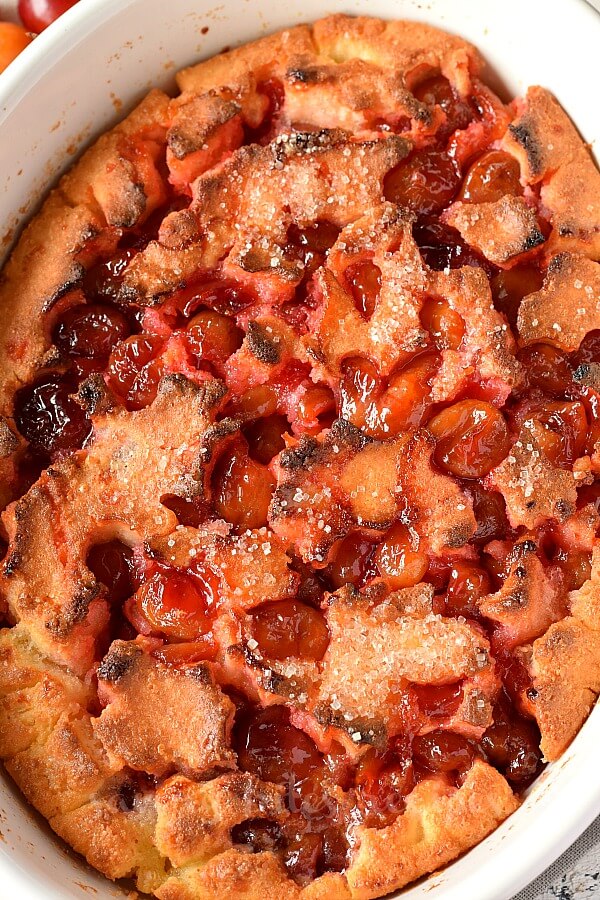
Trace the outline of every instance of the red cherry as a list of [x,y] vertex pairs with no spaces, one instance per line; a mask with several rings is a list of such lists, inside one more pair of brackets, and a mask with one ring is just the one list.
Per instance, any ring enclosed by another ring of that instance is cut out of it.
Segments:
[[78,0],[19,0],[18,5],[18,11],[21,19],[27,30],[36,33],[41,32],[51,24],[75,4]]

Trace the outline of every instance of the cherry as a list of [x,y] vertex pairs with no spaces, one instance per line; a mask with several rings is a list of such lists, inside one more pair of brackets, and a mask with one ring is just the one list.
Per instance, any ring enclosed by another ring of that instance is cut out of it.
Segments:
[[446,135],[457,129],[465,128],[473,117],[473,112],[469,104],[455,93],[449,81],[443,75],[435,75],[426,79],[413,88],[413,94],[420,101],[430,106],[440,106],[447,118],[446,127],[441,130],[441,134]]
[[506,508],[504,499],[500,493],[485,490],[478,482],[467,482],[463,487],[473,502],[473,510],[477,523],[477,529],[471,541],[477,544],[486,544],[495,539],[502,539],[510,529],[506,513]]
[[268,465],[275,456],[285,448],[284,434],[288,431],[289,426],[286,417],[282,415],[271,415],[257,420],[243,427],[243,433],[247,441],[251,458],[262,465]]
[[420,215],[428,215],[441,212],[454,198],[460,183],[460,174],[457,166],[452,157],[440,150],[430,148],[415,151],[410,157],[386,175],[384,182],[384,195],[386,199],[405,207]]
[[591,484],[582,485],[578,490],[577,508],[580,509],[589,504],[593,505],[599,515],[600,515],[600,481],[596,480]]
[[21,19],[27,30],[38,34],[55,21],[66,11],[76,4],[77,0],[19,0],[18,5],[18,11]]
[[212,476],[212,481],[215,513],[221,518],[242,529],[258,528],[267,524],[267,516],[275,481],[267,468],[251,458],[245,441],[240,440],[222,456],[216,466]]
[[428,568],[428,558],[426,553],[419,549],[418,537],[401,523],[395,523],[387,533],[383,541],[377,549],[374,559],[380,573],[391,589],[398,589],[412,586],[423,580]]
[[314,788],[314,780],[323,772],[323,759],[316,746],[308,735],[290,724],[288,710],[281,706],[272,706],[262,709],[250,709],[238,717],[234,726],[232,740],[240,768],[257,776],[262,780],[287,786],[289,804],[294,807],[302,797],[307,795]]
[[159,568],[137,591],[132,605],[134,613],[141,614],[152,631],[174,639],[191,640],[209,631],[211,626],[211,612],[218,598],[219,583],[218,578],[208,567],[198,566],[193,575],[189,573],[165,567]]
[[133,550],[118,539],[115,539],[104,543],[93,545],[88,552],[86,560],[87,565],[99,582],[105,585],[108,590],[108,598],[111,603],[122,602],[134,593],[135,588]]
[[431,382],[439,365],[439,356],[435,353],[428,352],[416,355],[391,376],[386,391],[373,363],[361,358],[350,358],[344,362],[341,390],[341,417],[364,429],[372,437],[384,438],[421,424],[429,404],[429,391]]
[[517,357],[524,367],[527,386],[531,388],[537,388],[551,395],[563,395],[572,384],[572,371],[566,354],[549,344],[538,343],[520,350]]
[[288,252],[298,256],[304,265],[304,279],[309,278],[319,266],[323,264],[326,255],[337,239],[340,229],[332,223],[325,220],[321,220],[309,225],[301,227],[292,224],[288,230]]
[[277,850],[284,846],[285,840],[281,828],[277,822],[266,819],[255,818],[246,820],[232,828],[231,833],[232,843],[248,847],[253,853]]
[[136,248],[130,247],[120,249],[107,259],[100,262],[86,271],[81,284],[86,298],[94,302],[117,302],[120,295],[124,272],[130,262],[138,252]]
[[474,203],[487,203],[496,201],[507,195],[522,195],[522,187],[520,183],[520,167],[516,159],[506,152],[498,150],[492,150],[485,153],[471,165],[464,179],[459,196],[461,200]]
[[370,748],[359,762],[356,774],[357,798],[363,821],[369,827],[384,827],[391,824],[404,810],[406,797],[414,788],[416,781],[408,747],[399,743],[381,754]]
[[261,384],[250,388],[238,397],[234,397],[229,406],[227,411],[229,415],[236,416],[240,416],[246,419],[254,419],[270,416],[277,412],[279,399],[276,390],[272,385],[266,384]]
[[596,330],[585,335],[577,351],[572,354],[572,364],[575,369],[581,365],[600,364],[600,330]]
[[266,109],[260,124],[254,128],[247,126],[245,130],[245,144],[256,143],[264,144],[271,138],[278,113],[285,101],[285,91],[282,82],[275,78],[270,78],[257,84],[257,93],[262,95],[267,99]]
[[532,720],[528,720],[516,715],[508,696],[503,696],[494,713],[494,722],[486,731],[481,741],[481,747],[492,764],[498,768],[510,782],[521,788],[526,787],[540,771],[542,766],[542,755],[539,747],[540,735],[538,727]]
[[477,601],[492,591],[492,587],[489,575],[484,569],[471,563],[463,562],[456,562],[451,570],[445,598],[445,614],[453,616],[472,616],[477,615],[478,610]]
[[256,298],[247,288],[243,287],[232,280],[225,279],[217,280],[213,279],[202,282],[195,282],[187,286],[173,296],[171,301],[180,312],[187,318],[195,314],[199,309],[208,307],[223,315],[235,316],[256,302]]
[[91,421],[85,412],[71,396],[76,390],[76,384],[67,377],[56,373],[45,374],[32,384],[19,390],[15,396],[15,422],[22,435],[36,448],[51,454],[70,451],[82,447],[90,436],[92,429]]
[[506,423],[500,411],[487,402],[471,400],[464,400],[442,410],[429,421],[427,427],[436,439],[436,447],[434,453],[435,462],[445,471],[463,478],[472,479],[484,477],[505,458],[510,448],[510,439]]
[[413,756],[414,762],[424,769],[434,772],[453,773],[463,776],[472,765],[475,758],[475,749],[469,740],[462,736],[450,731],[433,731],[425,735],[415,737],[413,741]]
[[465,324],[460,315],[449,306],[448,302],[442,299],[431,298],[425,302],[420,315],[422,324],[430,334],[437,349],[442,350],[449,349],[458,350],[465,334]]
[[300,398],[298,402],[297,417],[295,421],[295,429],[300,430],[304,433],[317,433],[325,427],[329,427],[335,417],[336,405],[334,396],[331,390],[323,384],[310,384]]
[[209,362],[221,369],[226,360],[241,347],[244,335],[231,318],[213,310],[203,310],[195,315],[190,321],[187,327],[187,346],[198,364]]
[[433,270],[440,271],[458,268],[466,265],[483,268],[490,277],[495,269],[464,242],[459,232],[454,228],[430,217],[423,217],[413,227],[413,235],[425,263]]
[[67,309],[56,322],[53,331],[53,341],[63,354],[72,357],[96,360],[102,364],[106,363],[114,345],[128,336],[132,330],[126,317],[120,310],[99,304],[83,304]]
[[448,718],[458,710],[463,696],[463,690],[462,681],[453,684],[441,685],[421,685],[415,684],[411,685],[411,689],[416,696],[420,710],[423,714],[432,719],[441,718]]
[[329,642],[329,634],[324,616],[319,610],[294,600],[285,600],[267,604],[252,611],[252,619],[251,632],[260,649],[268,658],[280,660],[296,657],[306,659],[319,660],[323,658]]
[[25,48],[30,43],[32,39],[25,29],[15,23],[7,22],[0,22],[0,73],[4,71],[8,66]]
[[370,319],[375,309],[381,289],[381,269],[370,260],[364,260],[350,265],[345,272],[346,279],[350,286],[356,308],[366,320]]
[[339,588],[346,584],[350,584],[358,587],[369,573],[369,565],[375,546],[374,542],[367,540],[359,532],[350,534],[340,542],[336,548],[328,572],[329,578],[334,588]]
[[543,282],[543,277],[535,263],[526,263],[497,273],[490,281],[494,303],[497,310],[503,313],[512,327],[516,328],[518,312],[521,301],[524,297],[541,289]]
[[192,665],[202,661],[215,661],[217,654],[217,648],[212,633],[195,634],[192,642],[181,642],[163,645],[152,652],[152,655],[164,663],[175,667]]
[[106,377],[109,388],[128,410],[138,410],[147,406],[155,399],[164,367],[158,357],[164,343],[163,339],[155,335],[141,333],[128,338],[116,345],[110,356]]

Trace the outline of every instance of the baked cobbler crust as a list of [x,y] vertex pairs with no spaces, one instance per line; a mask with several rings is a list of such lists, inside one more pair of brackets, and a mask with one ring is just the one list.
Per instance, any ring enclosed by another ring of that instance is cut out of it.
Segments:
[[177,97],[154,90],[65,175],[18,241],[0,280],[0,499],[4,553],[0,585],[0,754],[7,771],[56,832],[110,879],[128,878],[160,900],[371,898],[383,896],[444,865],[484,838],[511,814],[545,762],[558,759],[584,722],[600,690],[598,583],[600,395],[600,174],[575,128],[553,97],[539,86],[507,106],[480,80],[483,62],[470,43],[422,24],[334,16],[264,38],[179,72]]

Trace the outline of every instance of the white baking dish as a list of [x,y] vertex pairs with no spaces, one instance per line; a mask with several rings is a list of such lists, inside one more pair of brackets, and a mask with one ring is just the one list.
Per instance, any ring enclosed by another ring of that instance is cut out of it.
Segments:
[[[521,93],[529,83],[540,83],[552,89],[591,143],[600,139],[596,94],[599,77],[600,16],[582,0],[429,0],[330,0],[325,7],[317,0],[287,0],[279,5],[270,0],[225,0],[216,7],[206,0],[83,0],[32,44],[0,79],[0,241],[0,256],[6,252],[17,231],[56,176],[92,137],[101,132],[155,84],[168,87],[176,68],[272,30],[336,11],[423,20],[458,33],[478,44],[509,93]],[[521,809],[490,837],[444,871],[403,893],[404,900],[506,900],[553,861],[600,812],[600,781],[597,749],[600,743],[600,709],[596,708],[568,752],[537,781]],[[97,900],[127,896],[127,889],[110,884],[69,853],[20,797],[11,784],[0,776],[0,900],[64,900],[92,895]]]

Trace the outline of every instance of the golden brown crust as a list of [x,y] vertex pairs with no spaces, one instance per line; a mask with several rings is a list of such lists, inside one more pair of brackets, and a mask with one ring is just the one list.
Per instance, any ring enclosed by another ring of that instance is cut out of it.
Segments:
[[541,426],[531,418],[524,422],[519,435],[506,459],[490,473],[487,479],[489,486],[501,493],[505,499],[508,517],[512,527],[522,526],[531,530],[547,519],[565,520],[575,511],[577,480],[576,473],[554,466],[544,453],[540,436]]
[[587,717],[600,689],[600,645],[597,632],[590,629],[575,617],[568,617],[553,624],[544,635],[534,642],[530,664],[534,691],[532,707],[541,732],[541,748],[546,759],[555,760],[561,755],[574,737]]
[[124,806],[116,789],[104,796],[93,800],[74,810],[57,815],[50,821],[51,827],[93,866],[112,879],[135,878],[138,889],[145,892],[153,892],[166,878],[166,862],[154,845],[156,814],[153,798],[149,796],[137,798],[131,810]]
[[174,866],[181,867],[205,861],[232,847],[231,828],[249,819],[282,820],[285,816],[285,808],[283,800],[284,788],[262,782],[257,777],[247,773],[233,772],[203,783],[194,782],[181,775],[174,776],[162,784],[155,795],[158,818],[156,828],[156,844],[161,853],[168,858]]
[[153,658],[135,643],[115,641],[98,669],[99,697],[107,704],[99,718],[93,721],[94,732],[114,761],[119,765],[161,776],[176,769],[201,774],[218,767],[231,767],[235,756],[229,747],[229,735],[233,720],[234,706],[215,683],[207,663],[179,669],[167,666]]
[[548,342],[569,351],[576,350],[587,333],[600,328],[600,265],[582,256],[564,252],[552,258],[549,264],[542,288],[538,291],[525,297],[520,304],[518,316],[519,341],[523,345],[538,342]]
[[523,539],[514,546],[507,561],[507,575],[499,591],[482,598],[479,602],[479,608],[482,614],[496,623],[498,627],[495,634],[504,647],[512,647],[525,644],[544,633],[548,627],[562,615],[558,586],[546,572],[536,553],[537,547],[531,539]]
[[[163,378],[155,403],[135,413],[117,407],[99,374],[83,384],[77,398],[93,419],[93,436],[84,449],[55,459],[28,491],[3,514],[9,545],[0,582],[0,611],[14,626],[0,632],[0,752],[8,771],[58,834],[111,879],[130,877],[162,900],[349,900],[379,896],[447,863],[488,833],[518,806],[508,782],[479,758],[457,789],[445,775],[427,777],[406,797],[406,809],[390,826],[365,826],[362,787],[343,788],[325,773],[350,850],[346,870],[309,879],[291,875],[284,855],[296,812],[286,789],[239,770],[234,748],[249,707],[243,706],[233,735],[236,689],[252,704],[287,706],[291,724],[312,738],[331,766],[341,746],[349,764],[380,759],[394,737],[444,730],[478,741],[493,722],[503,670],[491,648],[514,652],[530,670],[527,710],[538,719],[545,756],[555,759],[581,725],[600,689],[598,552],[591,579],[566,599],[557,561],[544,565],[526,534],[509,553],[499,540],[485,549],[508,569],[500,589],[477,602],[487,630],[464,616],[435,614],[450,599],[426,583],[391,593],[371,554],[360,592],[347,586],[330,595],[322,586],[334,571],[305,572],[328,567],[348,533],[374,543],[398,521],[430,562],[427,578],[436,579],[436,567],[477,563],[474,506],[462,486],[431,462],[435,439],[423,428],[376,441],[343,418],[309,438],[289,411],[312,389],[340,391],[339,378],[349,357],[366,357],[388,384],[421,349],[441,360],[429,386],[432,404],[488,394],[499,407],[524,382],[510,326],[494,305],[486,271],[473,266],[438,271],[426,265],[415,239],[417,216],[385,200],[387,174],[447,130],[448,111],[413,94],[422,82],[442,74],[463,101],[478,96],[490,110],[457,134],[454,157],[463,165],[470,139],[498,147],[509,112],[476,80],[482,61],[469,43],[420,24],[334,16],[228,52],[180,73],[178,98],[154,90],[126,120],[100,139],[63,180],[23,236],[0,282],[5,325],[0,332],[0,508],[24,490],[19,468],[30,452],[14,430],[14,392],[42,371],[63,372],[72,363],[52,345],[54,324],[67,308],[93,300],[86,271],[124,247],[133,253],[110,296],[142,329],[173,336],[159,364],[189,373]],[[441,217],[492,263],[507,270],[524,259],[550,260],[543,288],[522,302],[518,322],[521,345],[543,340],[572,351],[600,324],[598,173],[572,124],[547,92],[532,88],[503,142],[519,160],[526,192],[486,204],[456,203]],[[193,578],[198,557],[219,582],[212,629],[186,663],[190,647],[173,645],[169,636],[110,641],[117,631],[109,612],[109,592],[86,566],[90,546],[116,538],[135,549],[135,567],[144,560]],[[532,530],[551,522],[552,540],[582,554],[582,569],[595,542],[599,518],[592,506],[576,511],[577,485],[591,481],[598,451],[577,461],[575,472],[553,466],[544,455],[537,424],[527,420],[506,460],[491,473],[485,485],[503,492],[511,527]],[[226,416],[245,392],[263,384],[277,393],[277,415],[287,413],[294,435],[269,466],[278,483],[266,527],[247,529],[201,518],[214,509],[220,453],[244,442],[254,415]],[[225,364],[189,365],[177,296],[162,306],[165,296],[198,281],[231,279],[255,298],[236,318],[245,335]],[[305,599],[329,629],[323,658],[285,657],[258,642],[257,605]],[[315,276],[295,233],[322,223],[341,232]],[[382,275],[374,312],[359,311],[348,267],[371,259]],[[443,300],[465,332],[456,344],[426,327],[425,303]],[[255,819],[282,829],[275,852],[246,845]],[[427,713],[426,687],[460,689],[452,712]],[[592,365],[576,372],[578,384],[597,389],[600,375]],[[182,527],[173,509],[181,499],[180,521],[188,513],[200,527]]]
[[[470,500],[453,479],[438,471],[432,463],[432,454],[435,444],[431,435],[423,429],[410,436],[398,461],[399,488],[408,505],[408,511],[412,521],[419,533],[425,538],[433,553],[437,554],[458,549],[466,545],[475,532],[477,525]],[[427,485],[427,490],[423,491],[423,485]]]
[[406,810],[391,826],[377,830],[360,827],[357,832],[359,843],[346,874],[352,897],[358,900],[368,900],[400,888],[422,874],[436,870],[486,836],[517,808],[518,802],[508,784],[500,774],[482,761],[476,761],[459,790],[449,789],[442,780],[429,779],[419,784],[407,799]]
[[541,185],[541,199],[544,207],[549,211],[553,230],[548,242],[548,251],[553,252],[568,250],[597,259],[600,255],[600,175],[586,147],[571,121],[550,92],[540,87],[530,87],[527,92],[523,107],[509,127],[504,140],[504,147],[518,157],[526,184]]
[[171,531],[177,523],[175,515],[159,502],[164,495],[198,496],[203,490],[202,440],[212,420],[210,388],[199,388],[177,375],[164,379],[154,404],[134,414],[121,409],[112,410],[95,419],[93,440],[89,449],[47,470],[26,495],[6,512],[4,518],[10,541],[2,578],[2,588],[11,613],[29,625],[39,646],[58,659],[66,660],[76,671],[85,672],[93,658],[96,639],[107,622],[107,608],[101,587],[86,566],[87,549],[94,543],[120,535],[129,544]]
[[443,216],[444,221],[458,230],[467,243],[474,247],[486,258],[496,265],[502,267],[514,263],[516,257],[529,252],[545,241],[535,212],[521,197],[505,196],[496,201],[487,203],[466,203],[458,202],[452,205]]
[[[491,665],[487,640],[467,623],[434,615],[431,609],[423,615],[403,614],[402,590],[376,606],[343,587],[328,599],[327,620],[331,638],[322,666],[322,680],[316,700],[314,715],[321,724],[343,729],[356,746],[363,744],[385,746],[389,736],[388,727],[396,720],[399,695],[408,682],[419,684],[443,684],[465,679],[485,679]],[[432,597],[432,588],[422,584],[423,595]],[[403,721],[399,728],[409,725]],[[368,647],[364,642],[368,633]]]

